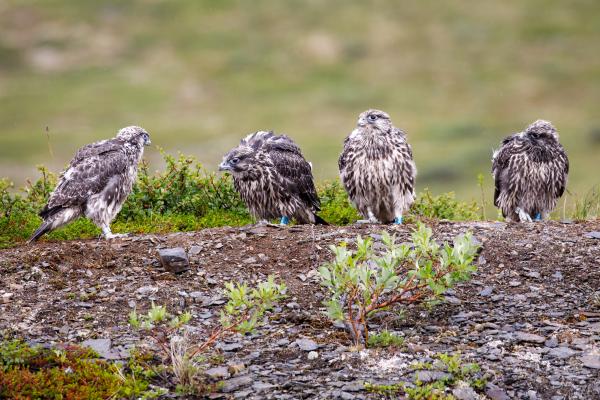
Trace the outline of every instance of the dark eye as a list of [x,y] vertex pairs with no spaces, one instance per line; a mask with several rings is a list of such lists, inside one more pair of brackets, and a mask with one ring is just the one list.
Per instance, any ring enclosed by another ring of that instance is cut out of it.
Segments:
[[540,137],[540,134],[538,133],[533,132],[532,131],[531,136],[536,139]]
[[368,120],[373,121],[375,121],[377,118],[377,116],[372,114],[368,116]]
[[239,158],[235,157],[236,158],[231,159],[231,163],[233,164],[237,164],[239,162]]

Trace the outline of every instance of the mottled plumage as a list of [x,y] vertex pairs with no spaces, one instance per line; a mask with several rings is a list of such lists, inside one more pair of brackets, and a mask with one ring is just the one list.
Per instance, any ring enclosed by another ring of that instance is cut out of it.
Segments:
[[401,223],[403,214],[415,200],[414,185],[417,171],[413,159],[411,146],[406,142],[406,134],[401,130],[393,126],[389,116],[385,112],[378,110],[368,110],[360,114],[356,127],[344,142],[344,148],[338,162],[342,182],[351,200],[362,215],[370,221],[387,223],[392,222]]
[[298,223],[326,223],[315,214],[320,208],[320,204],[313,181],[311,165],[304,158],[299,147],[288,137],[284,135],[276,135],[272,132],[259,131],[249,135],[241,141],[239,145],[225,155],[219,169],[229,171],[232,175],[236,189],[254,217],[260,219],[282,218],[282,222],[289,218],[295,218]]
[[28,242],[35,241],[41,236],[82,216],[90,218],[102,231],[106,238],[111,238],[116,236],[111,233],[110,223],[118,213],[130,192],[137,177],[138,164],[142,156],[144,146],[150,144],[149,134],[143,129],[134,125],[120,130],[115,138],[92,143],[79,149],[67,168],[61,175],[58,183],[47,204],[41,211],[39,215],[43,218],[43,222]]
[[492,164],[492,172],[495,182],[494,204],[501,209],[504,217],[510,221],[530,221],[536,219],[547,218],[549,214],[554,208],[558,199],[563,193],[566,187],[569,165],[567,154],[558,140],[558,134],[551,122],[539,120],[533,123],[523,132],[512,135],[504,139],[500,148],[493,153]]

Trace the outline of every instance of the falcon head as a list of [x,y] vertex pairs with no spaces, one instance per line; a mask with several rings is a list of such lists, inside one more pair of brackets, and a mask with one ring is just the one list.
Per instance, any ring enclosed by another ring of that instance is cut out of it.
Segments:
[[384,132],[389,132],[392,127],[392,123],[390,118],[388,114],[383,111],[374,109],[370,109],[360,114],[357,124],[358,128],[364,128],[378,130]]
[[129,126],[121,129],[117,134],[117,138],[130,143],[134,144],[139,145],[139,147],[151,145],[151,141],[148,132],[142,128],[138,126]]
[[254,159],[255,152],[252,147],[243,144],[233,149],[224,156],[219,168],[220,171],[228,171],[235,175],[243,173],[249,169],[255,162],[255,157]]
[[555,128],[549,121],[543,120],[537,120],[527,127],[524,133],[526,138],[533,142],[546,141],[551,141],[558,142],[558,134]]

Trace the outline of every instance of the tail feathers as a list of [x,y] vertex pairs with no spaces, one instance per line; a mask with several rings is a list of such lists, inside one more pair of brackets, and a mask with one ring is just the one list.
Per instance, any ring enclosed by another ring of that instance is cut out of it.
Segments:
[[52,223],[48,221],[44,221],[40,227],[38,228],[27,242],[27,244],[29,244],[35,241],[41,237],[43,235],[48,232],[52,230],[52,226],[51,228]]
[[320,225],[329,225],[329,223],[327,222],[319,216],[315,214],[314,216],[315,218],[315,224]]

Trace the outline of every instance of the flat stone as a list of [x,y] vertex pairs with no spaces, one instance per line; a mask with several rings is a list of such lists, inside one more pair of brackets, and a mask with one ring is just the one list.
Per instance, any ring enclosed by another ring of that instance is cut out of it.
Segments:
[[479,296],[486,297],[491,296],[492,292],[493,292],[493,288],[489,286],[485,286],[479,293]]
[[202,250],[202,248],[203,247],[194,245],[195,246],[191,246],[189,250],[189,254],[194,255],[198,255]]
[[156,293],[158,291],[158,287],[154,286],[142,286],[136,290],[136,294],[137,293],[144,296]]
[[4,303],[9,303],[11,300],[14,294],[9,292],[7,293],[2,294],[1,298],[1,302]]
[[514,334],[515,339],[520,342],[526,342],[539,344],[543,344],[546,340],[547,339],[542,336],[538,335],[520,331],[519,331]]
[[512,400],[504,390],[497,386],[492,384],[488,384],[486,387],[485,394],[492,400]]
[[431,370],[419,370],[415,372],[415,379],[416,379],[424,383],[428,383],[440,380],[447,379],[451,378],[452,376],[446,372]]
[[461,387],[457,387],[452,390],[452,393],[454,397],[458,400],[477,400],[480,398],[477,394],[471,387],[467,386],[463,386]]
[[217,348],[223,350],[221,351],[232,352],[237,351],[243,348],[242,344],[238,342],[233,342],[235,343],[220,343],[216,346]]
[[175,248],[159,249],[159,257],[162,265],[164,269],[174,274],[181,273],[190,269],[189,265],[189,261],[186,253],[184,249],[180,247]]
[[226,393],[230,393],[247,386],[251,385],[254,381],[253,377],[249,375],[244,375],[229,379],[224,381],[222,389],[222,392]]
[[217,379],[225,379],[229,377],[228,367],[221,366],[217,367],[211,368],[205,371],[206,374],[212,378]]
[[315,350],[319,347],[317,343],[310,339],[302,338],[304,339],[297,339],[295,342],[301,350],[306,351],[311,351]]
[[562,359],[566,359],[571,357],[577,353],[577,351],[573,350],[568,347],[560,346],[562,347],[557,347],[552,349],[548,352],[548,356],[555,358]]
[[593,231],[585,234],[586,239],[587,238],[596,239],[600,239],[600,231]]
[[120,353],[111,351],[111,340],[107,338],[101,338],[99,339],[89,339],[82,342],[81,345],[84,347],[88,347],[95,351],[102,358],[111,360],[120,359],[121,357]]
[[275,385],[274,385],[260,381],[257,381],[253,383],[252,387],[254,391],[259,392],[267,391],[275,387]]
[[582,355],[581,360],[584,366],[591,369],[600,369],[600,354],[587,353],[589,354]]

